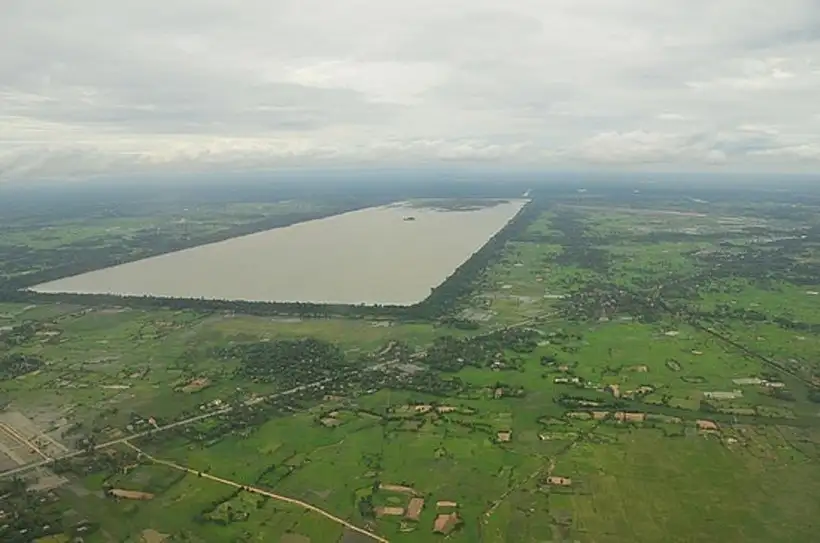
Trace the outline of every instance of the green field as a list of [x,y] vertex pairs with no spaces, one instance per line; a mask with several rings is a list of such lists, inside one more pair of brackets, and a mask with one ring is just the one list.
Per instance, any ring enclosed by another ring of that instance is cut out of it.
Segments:
[[[373,540],[315,512],[256,492],[272,492],[313,506],[390,541],[577,542],[814,541],[820,512],[820,298],[805,263],[820,256],[815,223],[769,217],[760,205],[667,203],[658,207],[609,207],[571,202],[545,204],[542,214],[485,270],[452,314],[472,326],[455,326],[446,319],[410,322],[362,319],[261,317],[222,312],[57,305],[3,304],[0,308],[0,356],[25,355],[43,363],[31,372],[8,363],[8,378],[0,382],[0,402],[69,448],[86,448],[138,434],[127,443],[115,442],[54,467],[66,480],[52,489],[56,501],[29,509],[70,536],[87,523],[85,542],[146,541],[145,529],[167,535],[168,541],[361,542]],[[458,520],[447,537],[433,532],[437,515],[456,511]],[[112,488],[152,494],[150,500],[117,499],[105,493]],[[241,490],[161,462],[168,462],[244,486]],[[425,499],[418,519],[405,517],[413,497]],[[782,240],[795,232],[809,232],[797,243]]]

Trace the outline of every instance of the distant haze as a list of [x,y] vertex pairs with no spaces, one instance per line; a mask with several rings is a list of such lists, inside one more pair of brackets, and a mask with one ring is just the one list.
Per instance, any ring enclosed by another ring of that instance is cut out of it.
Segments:
[[518,198],[475,210],[456,211],[414,207],[404,204],[372,208],[258,233],[163,255],[38,285],[35,291],[260,301],[408,305],[421,301],[462,263],[481,247],[519,211],[526,201]]

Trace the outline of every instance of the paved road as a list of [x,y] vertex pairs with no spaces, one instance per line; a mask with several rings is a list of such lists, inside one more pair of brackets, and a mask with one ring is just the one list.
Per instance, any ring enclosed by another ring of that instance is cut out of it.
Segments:
[[[232,411],[234,407],[228,407],[195,416],[120,438],[96,445],[93,450],[100,450],[119,444],[155,433],[187,425]],[[59,460],[71,459],[84,454],[85,450],[77,450],[52,458],[47,458],[41,461],[27,464],[1,472],[0,478],[9,477],[23,473],[33,469],[47,466]],[[335,378],[329,377],[312,383],[298,386],[286,391],[256,398],[246,401],[245,405],[254,405],[266,400],[287,396],[307,389],[317,387],[332,382]],[[488,331],[478,336],[488,335],[505,328],[512,328],[524,326],[533,323],[543,314],[530,319]],[[386,368],[392,365],[396,361],[389,361],[376,364],[352,373],[352,375],[359,375],[365,372]]]
[[292,504],[319,514],[358,533],[362,534],[382,543],[389,543],[388,540],[355,525],[322,509],[303,501],[278,494],[256,487],[242,484],[226,479],[192,469],[185,466],[151,456],[129,442],[125,441],[126,445],[152,461],[157,463],[207,479],[237,488],[243,489],[245,491],[265,496],[272,499]]
[[[99,450],[152,434],[191,424],[206,419],[230,412],[235,408],[226,407],[221,409],[188,418],[116,439],[96,445],[93,450]],[[70,459],[84,454],[85,450],[78,450],[55,457],[13,468],[0,473],[0,478],[13,476],[34,469],[47,466],[59,460]],[[294,394],[301,391],[327,384],[336,378],[329,377],[315,382],[303,385],[281,392],[259,397],[246,401],[245,405],[255,405],[267,399],[274,399]],[[366,371],[378,369],[388,366],[392,362],[384,362],[369,367],[352,374],[357,375]]]

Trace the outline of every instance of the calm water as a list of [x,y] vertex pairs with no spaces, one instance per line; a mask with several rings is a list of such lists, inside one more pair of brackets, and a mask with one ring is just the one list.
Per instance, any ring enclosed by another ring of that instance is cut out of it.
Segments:
[[[472,211],[447,211],[413,208],[402,204],[366,209],[188,249],[42,284],[32,289],[43,292],[106,293],[171,297],[290,302],[393,304],[409,305],[421,301],[462,263],[510,220],[526,201],[512,200],[494,206]],[[409,216],[416,217],[414,221],[403,220]]]

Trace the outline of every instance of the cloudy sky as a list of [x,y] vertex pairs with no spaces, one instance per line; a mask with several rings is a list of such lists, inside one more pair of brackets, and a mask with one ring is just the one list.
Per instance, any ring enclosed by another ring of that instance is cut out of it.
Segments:
[[124,173],[158,174],[185,171],[341,165],[488,164],[535,168],[820,172],[820,5],[817,0],[315,0],[1,0],[0,9],[0,180]]

